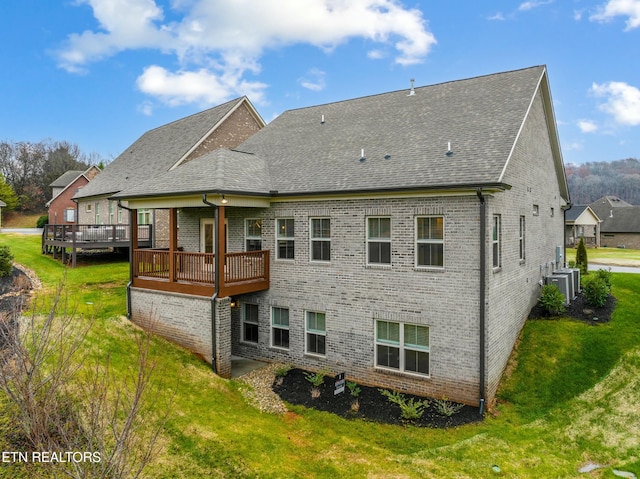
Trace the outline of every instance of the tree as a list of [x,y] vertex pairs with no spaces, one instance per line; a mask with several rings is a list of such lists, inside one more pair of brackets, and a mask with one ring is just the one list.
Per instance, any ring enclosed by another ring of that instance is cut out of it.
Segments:
[[3,176],[0,172],[0,198],[6,205],[6,209],[11,210],[15,209],[18,205],[19,201],[18,197],[11,185],[7,184]]
[[585,238],[581,237],[577,248],[576,255],[576,266],[580,269],[582,274],[585,275],[588,273],[588,262],[587,251],[584,243],[584,239]]

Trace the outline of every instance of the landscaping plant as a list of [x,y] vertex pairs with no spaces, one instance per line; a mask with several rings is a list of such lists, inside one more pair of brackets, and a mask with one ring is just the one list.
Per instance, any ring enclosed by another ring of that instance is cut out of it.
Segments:
[[587,302],[592,306],[597,307],[601,307],[605,305],[610,293],[610,289],[605,279],[598,276],[593,276],[593,277],[586,279],[583,286],[583,293]]
[[13,256],[8,246],[0,246],[0,277],[3,277],[11,275],[13,268]]
[[464,406],[464,405],[453,402],[448,400],[446,396],[444,396],[440,399],[436,399],[433,401],[434,407],[438,413],[446,417],[450,417],[458,413]]
[[284,378],[289,372],[293,367],[292,365],[287,363],[288,364],[280,364],[275,367],[274,371],[276,378],[276,384],[277,386],[281,386],[284,380]]
[[329,373],[325,370],[321,370],[315,373],[305,373],[306,378],[312,385],[311,395],[314,399],[320,397],[320,387],[324,382],[324,378]]
[[349,391],[349,393],[354,399],[351,405],[351,411],[356,414],[359,410],[359,402],[358,397],[361,391],[360,387],[358,387],[357,383],[350,381],[346,381],[346,385]]
[[428,400],[417,400],[414,398],[407,400],[404,395],[396,391],[391,391],[383,389],[379,389],[379,392],[386,397],[389,402],[396,404],[400,407],[401,413],[401,418],[406,421],[412,421],[421,418],[424,412],[424,408],[429,406]]
[[551,315],[556,316],[565,312],[565,300],[564,296],[560,291],[557,285],[553,284],[547,284],[542,287],[541,294],[539,301]]
[[581,237],[577,248],[576,255],[576,265],[581,271],[581,275],[588,275],[588,260],[586,247],[584,242],[584,238]]

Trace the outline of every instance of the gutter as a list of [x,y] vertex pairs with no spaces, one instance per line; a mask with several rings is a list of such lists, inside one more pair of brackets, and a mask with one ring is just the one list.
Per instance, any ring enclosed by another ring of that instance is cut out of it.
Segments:
[[130,277],[126,287],[127,317],[130,321],[132,317],[132,312],[131,289],[133,281],[133,245],[131,241],[133,237],[133,227],[131,219],[131,215],[133,210],[129,208],[122,205],[121,200],[117,200],[118,207],[129,211],[130,215],[130,219],[129,223],[130,229],[130,236],[129,257],[129,264],[130,266],[129,271]]
[[485,346],[486,342],[485,333],[485,325],[486,319],[485,315],[486,291],[486,208],[485,197],[482,192],[482,188],[477,188],[477,195],[480,202],[480,291],[479,298],[480,302],[479,315],[479,411],[480,415],[484,415],[485,401],[485,379],[486,359]]
[[[212,348],[211,357],[211,363],[212,371],[217,374],[216,354],[217,350],[216,333],[217,335],[216,324],[216,302],[219,292],[219,280],[220,272],[216,266],[214,269],[214,293],[210,300],[211,304],[211,344]],[[203,203],[214,208],[214,223],[217,229],[219,212],[217,205],[208,201],[206,198],[206,194],[202,194],[202,201]],[[219,257],[220,249],[218,238],[218,231],[216,231],[214,237],[214,251],[216,262]]]
[[563,253],[564,263],[563,267],[568,264],[567,260],[566,243],[566,234],[567,230],[566,225],[566,212],[572,208],[573,204],[569,201],[567,205],[563,210]]

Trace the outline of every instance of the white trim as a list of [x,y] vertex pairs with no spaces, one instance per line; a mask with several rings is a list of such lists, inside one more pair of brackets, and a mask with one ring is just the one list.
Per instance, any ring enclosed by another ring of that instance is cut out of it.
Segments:
[[[445,266],[444,255],[445,257],[445,226],[444,215],[416,215],[414,223],[414,265],[416,269],[435,269],[442,270]],[[442,244],[442,265],[418,265],[418,244]],[[442,218],[442,239],[428,239],[418,240],[418,220],[426,218]]]
[[[304,313],[304,350],[306,355],[321,357],[326,357],[327,344],[326,341],[327,336],[326,325],[326,312],[321,311],[305,310]],[[308,350],[308,334],[313,334],[319,336],[323,336],[325,339],[325,350],[324,354],[313,352]],[[318,330],[309,330],[308,325],[308,313],[312,313],[316,315],[320,314],[324,316],[325,327],[324,331]]]
[[[392,264],[392,246],[393,226],[392,217],[388,215],[383,215],[381,216],[375,215],[365,216],[365,245],[366,249],[365,253],[366,265],[378,267],[381,266],[390,267]],[[371,262],[369,255],[369,244],[373,242],[380,243],[389,243],[389,262]],[[389,219],[389,238],[376,237],[372,240],[369,235],[369,219]]]
[[[319,217],[309,217],[309,261],[315,263],[327,264],[331,262],[331,241],[332,243],[331,234],[331,216],[321,216]],[[329,220],[329,237],[325,238],[323,237],[317,238],[313,236],[313,220]],[[329,260],[319,259],[313,259],[313,242],[329,242]]]
[[[275,306],[271,306],[270,311],[270,330],[269,334],[270,338],[269,343],[271,348],[288,351],[290,350],[291,339],[290,330],[290,322],[291,324],[290,315],[290,309],[286,307]],[[289,331],[289,346],[287,347],[280,346],[274,345],[273,329],[280,329]],[[285,327],[281,325],[275,326],[273,320],[273,314],[275,308],[282,310],[286,310],[288,318],[288,325]]]
[[[430,326],[422,324],[406,323],[399,321],[395,321],[384,319],[374,319],[374,365],[375,369],[389,371],[426,378],[431,376],[431,353],[430,349],[431,343],[431,330]],[[427,329],[429,346],[422,348],[418,348],[405,345],[404,334],[404,330],[405,326],[413,326]],[[429,372],[425,374],[420,372],[406,370],[405,350],[421,352],[428,354],[428,366]],[[379,341],[377,334],[378,330],[377,323],[380,322],[399,324],[399,339],[397,343],[393,342]],[[378,346],[380,345],[398,349],[398,368],[378,365]]]
[[[294,261],[296,259],[295,248],[295,242],[296,244],[295,235],[295,217],[279,217],[275,219],[275,240],[276,256],[276,260],[290,261]],[[280,251],[279,246],[279,241],[293,241],[293,250],[294,248],[293,258],[281,258],[279,254]],[[294,236],[280,236],[279,234],[280,226],[278,222],[282,220],[288,221],[289,220],[293,221],[293,226],[294,230],[293,232]]]

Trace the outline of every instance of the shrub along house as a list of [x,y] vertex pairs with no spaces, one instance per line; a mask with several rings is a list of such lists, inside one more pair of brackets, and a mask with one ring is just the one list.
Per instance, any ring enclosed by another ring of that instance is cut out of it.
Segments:
[[132,320],[204,356],[221,376],[231,375],[231,354],[259,360],[287,362],[311,370],[327,369],[362,383],[483,406],[492,400],[517,337],[540,292],[539,281],[562,261],[564,209],[569,199],[545,66],[536,67],[287,111],[236,148],[215,150],[145,181],[131,182],[111,199],[126,200],[133,210],[166,209],[169,217],[169,248],[158,250],[134,248],[127,302]]

